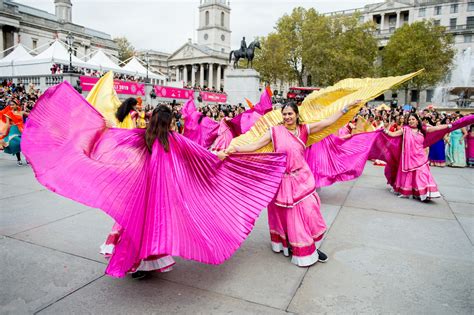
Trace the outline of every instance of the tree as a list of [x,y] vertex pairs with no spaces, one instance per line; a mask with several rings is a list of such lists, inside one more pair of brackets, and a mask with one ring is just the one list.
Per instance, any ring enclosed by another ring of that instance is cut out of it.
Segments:
[[281,42],[282,48],[285,52],[284,59],[286,66],[283,70],[286,74],[286,79],[289,81],[297,80],[301,87],[303,84],[303,76],[305,72],[305,65],[303,62],[303,25],[307,12],[303,7],[298,7],[293,9],[292,13],[289,15],[286,14],[277,21],[276,30]]
[[279,34],[275,33],[271,33],[265,37],[259,38],[262,48],[255,51],[254,67],[261,75],[262,80],[271,83],[275,83],[279,80],[285,80],[289,71],[290,71],[288,66],[285,62],[286,58],[283,44]]
[[303,61],[307,68],[307,73],[311,75],[313,84],[321,86],[331,85],[342,79],[353,77],[360,77],[373,76],[375,72],[375,68],[374,63],[377,56],[377,40],[373,35],[374,27],[373,23],[359,23],[359,15],[347,16],[327,16],[321,15],[313,10],[309,10],[303,29],[304,46],[303,51]]
[[263,77],[270,82],[279,79],[287,81],[297,81],[299,85],[303,85],[303,77],[311,74],[312,84],[322,86],[330,85],[344,78],[353,77],[370,76],[374,74],[374,62],[377,55],[377,42],[373,34],[374,27],[372,23],[359,24],[357,15],[350,17],[340,16],[330,17],[320,14],[313,9],[306,9],[299,7],[294,9],[290,15],[285,14],[278,20],[275,31],[262,40],[262,51],[256,55],[256,69],[261,72]]
[[118,56],[119,60],[123,62],[135,55],[135,49],[131,44],[126,37],[122,36],[124,37],[118,37],[113,39],[116,43],[118,46]]
[[408,83],[404,85],[406,94],[409,87],[413,87],[418,90],[421,90],[434,85],[444,78],[449,71],[455,54],[455,50],[453,46],[454,39],[451,35],[446,33],[445,27],[436,25],[431,21],[419,21],[409,25],[405,24],[394,32],[387,45],[382,52],[382,74],[387,75],[400,75],[416,71],[425,68],[424,72],[412,80]]

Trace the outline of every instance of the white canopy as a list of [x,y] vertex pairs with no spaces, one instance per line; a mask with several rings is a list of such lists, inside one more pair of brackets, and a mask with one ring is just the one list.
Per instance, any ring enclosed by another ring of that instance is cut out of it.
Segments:
[[[147,70],[140,62],[136,57],[133,57],[123,68],[123,69],[131,72],[137,75],[144,77],[146,77],[147,73]],[[156,74],[148,70],[148,77],[151,78],[155,79],[164,80],[167,78],[163,75]]]
[[[67,49],[61,44],[59,40],[56,40],[50,47],[35,57],[34,56],[33,63],[48,63],[55,64],[53,63],[62,64],[69,64],[69,53]],[[89,67],[90,65],[76,57],[77,56],[72,55],[72,62],[73,66],[85,67]]]
[[[38,55],[28,60],[15,60],[7,67],[0,63],[0,72],[4,72],[8,75],[42,75],[51,74],[51,68],[53,64],[58,64],[69,65],[69,54],[66,48],[61,43],[59,40],[55,40],[52,45]],[[92,68],[92,66],[73,55],[71,59],[73,66],[87,68]]]
[[112,70],[116,72],[126,72],[126,71],[112,61],[102,50],[98,50],[95,54],[91,59],[86,62],[90,64],[90,65],[94,65],[99,68],[105,70]]
[[29,54],[25,48],[22,44],[18,44],[12,52],[5,57],[1,59],[0,60],[0,64],[12,64],[12,62],[21,60],[24,61],[33,59],[33,56]]

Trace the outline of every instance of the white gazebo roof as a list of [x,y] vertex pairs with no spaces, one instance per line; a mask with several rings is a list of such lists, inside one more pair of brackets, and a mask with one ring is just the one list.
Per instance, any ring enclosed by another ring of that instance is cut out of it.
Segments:
[[90,64],[94,65],[102,69],[107,70],[112,70],[118,72],[126,72],[126,71],[111,60],[102,50],[98,50],[95,54],[91,59],[86,62]]
[[[34,64],[39,63],[50,63],[69,64],[69,54],[66,48],[61,44],[59,40],[56,40],[51,46],[44,51],[39,54],[35,57],[29,62],[24,63],[30,63]],[[91,67],[87,62],[82,61],[78,58],[72,54],[72,63],[74,66],[85,67]],[[23,62],[20,63],[24,64]]]
[[29,54],[25,48],[22,44],[18,44],[12,52],[5,57],[1,59],[0,60],[0,64],[13,63],[11,62],[20,61],[18,60],[24,61],[33,59],[33,56]]
[[[145,77],[147,73],[147,70],[140,62],[136,57],[133,57],[123,68],[123,69]],[[165,80],[166,77],[163,75],[156,74],[148,70],[148,77],[158,79]]]

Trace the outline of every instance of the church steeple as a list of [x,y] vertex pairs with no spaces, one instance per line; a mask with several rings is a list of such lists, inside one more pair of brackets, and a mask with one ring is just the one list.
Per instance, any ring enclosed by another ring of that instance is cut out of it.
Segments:
[[72,22],[72,5],[71,0],[54,0],[55,8],[55,14],[57,18],[61,21],[68,22]]
[[198,44],[207,46],[217,51],[226,53],[230,52],[231,35],[230,26],[230,6],[228,1],[224,0],[201,0],[199,8],[199,26],[197,30],[198,36]]

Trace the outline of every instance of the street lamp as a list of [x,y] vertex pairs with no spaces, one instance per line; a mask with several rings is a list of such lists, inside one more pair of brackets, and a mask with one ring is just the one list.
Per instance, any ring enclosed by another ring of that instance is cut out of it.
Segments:
[[69,53],[69,71],[67,72],[71,73],[73,72],[72,69],[72,46],[74,42],[74,38],[70,32],[69,32],[66,38],[66,42],[69,47],[68,51]]
[[146,83],[150,82],[149,81],[148,71],[149,67],[149,57],[148,50],[145,54],[146,68]]

